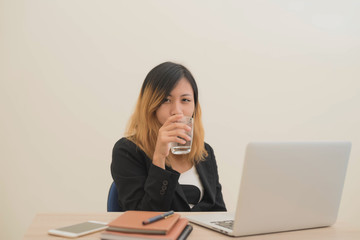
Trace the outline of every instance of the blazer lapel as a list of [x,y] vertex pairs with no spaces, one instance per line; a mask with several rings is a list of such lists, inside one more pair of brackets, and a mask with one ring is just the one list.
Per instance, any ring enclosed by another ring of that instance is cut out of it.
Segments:
[[[184,205],[185,206],[186,206],[190,209],[188,204],[187,199],[184,193],[182,188],[179,183],[176,185],[175,194],[177,194],[179,196]],[[171,169],[171,167],[168,167],[166,166],[167,169]]]
[[177,184],[175,192],[177,193],[175,194],[178,194],[183,201],[187,204],[188,204],[187,201],[186,197],[181,186],[179,185],[181,184]]
[[[211,194],[208,194],[214,192],[211,189],[211,183],[212,179],[211,178],[206,172],[203,165],[200,163],[201,164],[196,164],[196,169],[198,173],[202,184],[204,189],[204,193],[203,200],[206,197],[210,197],[211,199]],[[208,170],[209,172],[209,169]]]

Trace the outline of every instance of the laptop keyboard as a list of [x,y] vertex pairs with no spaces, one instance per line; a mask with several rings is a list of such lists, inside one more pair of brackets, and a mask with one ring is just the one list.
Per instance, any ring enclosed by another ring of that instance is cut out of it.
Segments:
[[234,221],[232,220],[227,220],[223,221],[215,221],[210,223],[212,223],[220,226],[223,227],[227,228],[231,230],[233,229],[233,225]]

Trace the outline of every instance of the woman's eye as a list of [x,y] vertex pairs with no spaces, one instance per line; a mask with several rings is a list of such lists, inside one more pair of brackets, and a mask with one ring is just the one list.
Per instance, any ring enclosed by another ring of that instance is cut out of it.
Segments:
[[189,99],[183,99],[184,102],[191,102],[191,100]]
[[163,103],[170,102],[170,99],[167,99],[167,98],[162,101],[165,102]]

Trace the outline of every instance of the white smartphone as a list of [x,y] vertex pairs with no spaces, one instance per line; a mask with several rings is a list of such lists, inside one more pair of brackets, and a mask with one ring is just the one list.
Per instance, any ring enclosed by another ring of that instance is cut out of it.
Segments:
[[87,221],[89,222],[85,222],[73,225],[60,228],[54,229],[49,230],[48,233],[52,235],[74,238],[78,237],[95,232],[103,230],[107,228],[107,223],[94,221]]

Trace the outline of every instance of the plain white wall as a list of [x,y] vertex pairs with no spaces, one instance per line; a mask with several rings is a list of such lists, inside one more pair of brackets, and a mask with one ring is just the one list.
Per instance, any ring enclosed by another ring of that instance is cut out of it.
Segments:
[[224,195],[229,211],[234,209],[245,145],[251,140],[350,140],[353,144],[339,215],[339,221],[359,221],[360,192],[358,188],[360,164],[359,110],[360,98],[360,6],[359,1],[297,1],[291,0],[263,1],[93,1],[0,0],[0,104],[1,108],[0,173],[0,239],[19,239],[25,232],[35,215],[40,212],[105,212],[108,189],[112,181],[109,169],[113,144],[122,136],[127,121],[133,110],[143,80],[148,71],[156,65],[167,60],[182,63],[192,71],[198,83],[206,133],[206,140],[215,148]]

